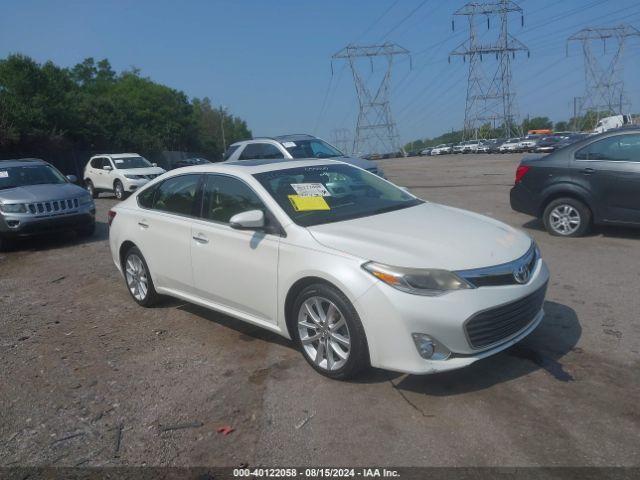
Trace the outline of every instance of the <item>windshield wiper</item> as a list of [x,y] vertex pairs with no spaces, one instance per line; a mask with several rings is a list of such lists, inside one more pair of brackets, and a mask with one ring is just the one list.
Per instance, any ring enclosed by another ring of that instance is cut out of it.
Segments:
[[0,186],[0,190],[15,188],[19,187],[17,186],[19,185],[7,185],[5,186]]

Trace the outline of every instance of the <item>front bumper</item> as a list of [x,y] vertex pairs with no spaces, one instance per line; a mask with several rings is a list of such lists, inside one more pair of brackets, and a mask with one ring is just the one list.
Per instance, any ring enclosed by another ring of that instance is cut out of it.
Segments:
[[133,192],[137,190],[152,180],[146,179],[129,179],[125,178],[123,182],[123,186],[126,192]]
[[46,215],[14,214],[0,214],[0,234],[4,237],[8,238],[29,236],[80,229],[91,226],[95,221],[95,205],[89,204],[86,206],[81,206],[72,212],[61,214]]
[[[478,349],[472,347],[466,335],[465,322],[480,312],[521,299],[544,288],[549,278],[549,272],[541,258],[536,265],[529,282],[524,285],[510,285],[462,290],[435,297],[428,297],[408,294],[397,290],[381,282],[377,282],[358,299],[358,309],[361,313],[369,347],[372,366],[412,374],[428,374],[461,368],[507,348],[531,333],[542,320],[544,313],[541,308],[522,329],[486,348]],[[428,334],[452,353],[446,360],[426,360],[419,355],[412,338],[413,333]]]

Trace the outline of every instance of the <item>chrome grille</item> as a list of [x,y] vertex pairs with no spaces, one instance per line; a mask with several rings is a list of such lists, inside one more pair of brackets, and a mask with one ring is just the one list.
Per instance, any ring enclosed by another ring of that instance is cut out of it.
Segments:
[[494,266],[460,271],[454,272],[459,276],[475,287],[481,287],[511,285],[518,284],[513,273],[521,267],[525,265],[531,275],[532,275],[539,259],[538,250],[533,242],[530,249],[521,257],[511,262]]
[[34,215],[49,214],[59,214],[70,213],[78,208],[79,204],[79,198],[72,199],[54,200],[42,202],[36,202],[27,204],[27,208],[28,212]]
[[469,344],[474,348],[485,348],[509,339],[529,326],[543,306],[547,287],[546,283],[534,293],[520,299],[476,314],[466,321],[464,327]]

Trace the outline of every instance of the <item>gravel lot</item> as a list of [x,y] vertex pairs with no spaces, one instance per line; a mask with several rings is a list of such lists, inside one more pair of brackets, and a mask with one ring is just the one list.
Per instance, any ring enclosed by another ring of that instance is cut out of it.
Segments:
[[[467,155],[386,160],[381,163],[390,179],[428,200],[461,207],[494,217],[525,230],[538,241],[552,274],[542,325],[521,344],[463,370],[423,377],[374,370],[356,382],[345,383],[328,380],[315,373],[288,341],[220,314],[170,299],[153,309],[139,308],[131,299],[110,258],[107,239],[106,212],[116,201],[108,197],[97,200],[100,225],[94,238],[79,243],[72,235],[58,239],[27,240],[18,250],[0,254],[0,465],[15,465],[281,465],[493,466],[498,465],[640,465],[640,319],[640,231],[606,228],[580,240],[549,237],[538,222],[511,211],[507,197],[519,155]],[[216,430],[227,424],[236,430],[225,437]]]

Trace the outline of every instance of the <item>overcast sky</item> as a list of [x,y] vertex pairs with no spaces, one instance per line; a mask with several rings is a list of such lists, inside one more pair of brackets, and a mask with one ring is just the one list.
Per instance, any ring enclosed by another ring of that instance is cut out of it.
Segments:
[[[466,2],[455,0],[245,0],[174,1],[120,0],[83,1],[27,0],[0,0],[0,57],[19,51],[41,61],[51,60],[62,66],[71,66],[90,56],[97,59],[108,58],[117,71],[136,66],[144,75],[196,97],[207,97],[245,119],[256,136],[290,133],[313,133],[331,140],[334,128],[354,129],[358,108],[352,76],[346,64],[334,62],[332,75],[330,57],[348,43],[371,44],[394,41],[412,52],[412,63],[401,59],[393,65],[391,105],[403,142],[461,128],[464,115],[467,66],[459,57],[448,62],[448,53],[464,40],[467,32],[464,20],[457,21],[455,32],[451,28],[452,13]],[[584,72],[580,46],[571,46],[568,58],[565,52],[566,37],[586,26],[608,26],[626,22],[640,26],[640,2],[636,0],[525,0],[518,2],[524,10],[524,28],[518,16],[513,16],[509,31],[530,48],[531,58],[521,54],[513,61],[513,81],[520,116],[546,115],[557,121],[569,118],[573,96],[581,95],[584,88]],[[635,111],[640,111],[639,63],[640,38],[631,38],[624,53],[626,89]],[[490,72],[496,61],[487,60],[483,64]],[[484,39],[492,33],[480,28]]]

